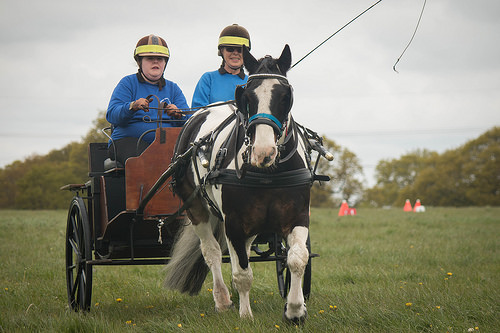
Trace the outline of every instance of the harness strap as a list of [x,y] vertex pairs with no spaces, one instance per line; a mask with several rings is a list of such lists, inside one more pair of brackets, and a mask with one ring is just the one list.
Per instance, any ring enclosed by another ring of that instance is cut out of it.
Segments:
[[[212,209],[215,214],[221,221],[223,220],[221,211],[217,206],[210,198],[206,190],[205,179],[200,176],[198,165],[196,161],[197,151],[200,147],[204,145],[208,145],[210,156],[212,153],[213,143],[222,130],[236,117],[236,113],[232,113],[221,123],[212,131],[203,137],[193,144],[192,165],[193,165],[194,171],[199,183],[199,189],[202,195]],[[219,163],[218,158],[216,160],[216,164]],[[238,126],[238,121],[236,125]]]
[[179,209],[174,213],[166,218],[164,222],[168,225],[181,215],[191,204],[200,190],[200,186],[197,186],[192,193]]
[[251,126],[254,126],[258,124],[263,124],[270,125],[280,136],[283,130],[283,124],[274,116],[270,114],[262,113],[257,113],[249,118],[248,123],[248,128],[249,130]]
[[[200,192],[201,190],[201,194],[208,204],[213,210],[217,216],[221,221],[223,220],[222,215],[216,204],[211,200],[206,191],[206,186],[204,182],[202,182],[202,179],[200,175],[198,165],[196,161],[196,156],[197,156],[196,152],[199,147],[199,143],[195,143],[193,146],[194,148],[194,152],[192,155],[192,164],[194,169],[194,173],[195,173],[198,180],[199,184],[195,189],[196,190],[192,193],[197,192],[196,189],[197,188]],[[206,140],[207,136],[203,137],[200,141],[204,142]]]
[[250,81],[255,78],[266,79],[270,79],[274,78],[277,79],[282,79],[287,81],[288,84],[288,79],[286,76],[278,74],[267,73],[263,73],[261,74],[253,74],[248,77],[247,82]]
[[[285,147],[292,137],[293,136],[295,136],[298,131],[295,121],[293,121],[293,119],[290,120],[291,124],[292,130],[288,132],[286,136],[285,137],[284,142],[280,146]],[[294,145],[286,157],[280,158],[282,157],[279,158],[278,163],[283,163],[287,161],[294,155],[297,150],[298,144],[298,138],[294,141]]]
[[314,180],[314,178],[310,170],[306,168],[272,174],[256,173],[258,172],[247,171],[245,177],[240,179],[236,177],[236,170],[224,169],[216,170],[208,175],[207,179],[207,183],[214,185],[217,184],[242,186],[247,187],[272,188],[292,187],[306,185],[311,185]]
[[[238,113],[238,115],[237,119],[239,120],[235,125],[235,132],[236,130],[235,137],[234,145],[235,157],[235,168],[236,174],[238,178],[239,179],[243,178],[246,174],[246,170],[247,162],[245,157],[243,163],[243,164],[240,169],[237,153],[239,152],[238,148],[238,144],[239,130],[244,127],[243,126],[244,120],[242,113]],[[247,157],[249,153],[247,151]]]

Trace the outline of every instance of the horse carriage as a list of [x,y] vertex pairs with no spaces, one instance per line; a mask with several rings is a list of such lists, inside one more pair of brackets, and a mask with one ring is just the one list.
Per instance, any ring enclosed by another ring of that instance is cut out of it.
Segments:
[[[124,167],[108,164],[108,143],[90,143],[89,148],[89,180],[84,184],[70,184],[61,188],[74,192],[68,212],[66,235],[66,274],[68,301],[71,309],[89,311],[91,304],[93,267],[111,265],[167,265],[166,287],[194,294],[199,291],[208,271],[212,271],[214,299],[217,311],[232,307],[219,264],[231,262],[234,286],[240,294],[240,316],[252,317],[248,296],[252,275],[249,262],[275,261],[279,294],[288,300],[285,306],[285,319],[300,323],[306,316],[304,301],[309,295],[311,287],[311,258],[318,256],[312,253],[308,231],[309,219],[309,195],[311,184],[316,180],[330,180],[327,176],[315,175],[319,157],[334,158],[321,145],[321,139],[317,134],[293,121],[291,116],[292,90],[285,75],[290,66],[290,52],[287,45],[280,58],[274,59],[268,56],[258,61],[244,48],[245,65],[250,73],[248,83],[235,91],[236,100],[200,108],[182,127],[163,127],[161,118],[162,110],[158,109],[159,120],[155,133],[155,140],[137,157],[128,158]],[[312,150],[318,151],[316,163],[311,162]]]

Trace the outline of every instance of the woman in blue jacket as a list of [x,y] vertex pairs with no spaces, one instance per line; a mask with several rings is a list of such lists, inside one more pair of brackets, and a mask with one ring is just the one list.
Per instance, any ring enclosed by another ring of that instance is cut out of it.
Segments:
[[134,52],[134,56],[139,68],[137,73],[123,77],[113,91],[106,114],[107,121],[112,124],[112,132],[109,147],[109,155],[114,161],[116,152],[116,160],[124,165],[127,157],[138,156],[154,139],[155,132],[148,133],[144,136],[139,144],[139,151],[137,151],[137,142],[143,133],[157,127],[158,114],[157,109],[152,109],[159,107],[157,100],[153,98],[147,99],[151,94],[158,97],[161,105],[167,105],[166,115],[162,115],[162,119],[168,121],[163,123],[162,127],[177,126],[182,126],[183,122],[188,116],[181,113],[179,109],[187,109],[188,107],[185,96],[177,84],[164,78],[164,72],[170,55],[168,47],[164,39],[154,35],[142,37],[138,42]]
[[218,70],[204,73],[200,79],[196,87],[193,95],[192,104],[192,108],[204,106],[217,102],[234,100],[234,94],[236,86],[246,84],[247,78],[243,70],[243,61],[242,46],[244,45],[250,49],[251,46],[249,33],[245,28],[236,24],[234,24],[223,29],[219,37],[218,46],[218,54],[223,60],[221,66]]

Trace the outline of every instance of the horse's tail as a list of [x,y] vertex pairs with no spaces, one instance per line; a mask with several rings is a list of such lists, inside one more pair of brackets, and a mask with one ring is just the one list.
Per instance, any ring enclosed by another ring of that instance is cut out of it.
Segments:
[[[209,267],[206,264],[200,248],[200,240],[194,231],[193,226],[190,224],[183,228],[178,237],[172,250],[171,258],[166,268],[165,288],[177,290],[183,293],[188,293],[191,295],[195,295],[199,293],[209,271]],[[221,246],[221,249],[224,253],[227,249],[226,242],[224,236],[224,229],[223,224],[217,218],[211,218],[214,235]],[[186,217],[188,223],[189,221]]]

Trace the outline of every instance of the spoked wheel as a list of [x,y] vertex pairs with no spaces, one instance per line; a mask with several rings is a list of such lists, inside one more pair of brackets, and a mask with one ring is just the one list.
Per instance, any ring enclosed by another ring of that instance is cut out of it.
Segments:
[[80,310],[89,311],[90,307],[92,288],[92,266],[86,263],[92,259],[91,237],[89,221],[85,205],[83,199],[79,197],[74,197],[70,205],[67,221],[66,238],[66,273],[68,300],[70,307],[76,311]]
[[[289,268],[288,268],[286,259],[288,247],[286,241],[284,238],[281,242],[277,241],[277,245],[276,254],[277,257],[284,257],[281,259],[276,260],[276,266],[278,285],[279,290],[280,294],[283,298],[286,298],[290,289],[291,278],[291,274]],[[303,294],[306,300],[309,298],[311,290],[311,257],[309,257],[308,262],[305,268],[302,284]],[[309,234],[306,243],[307,248],[310,254],[311,252],[311,248]]]

